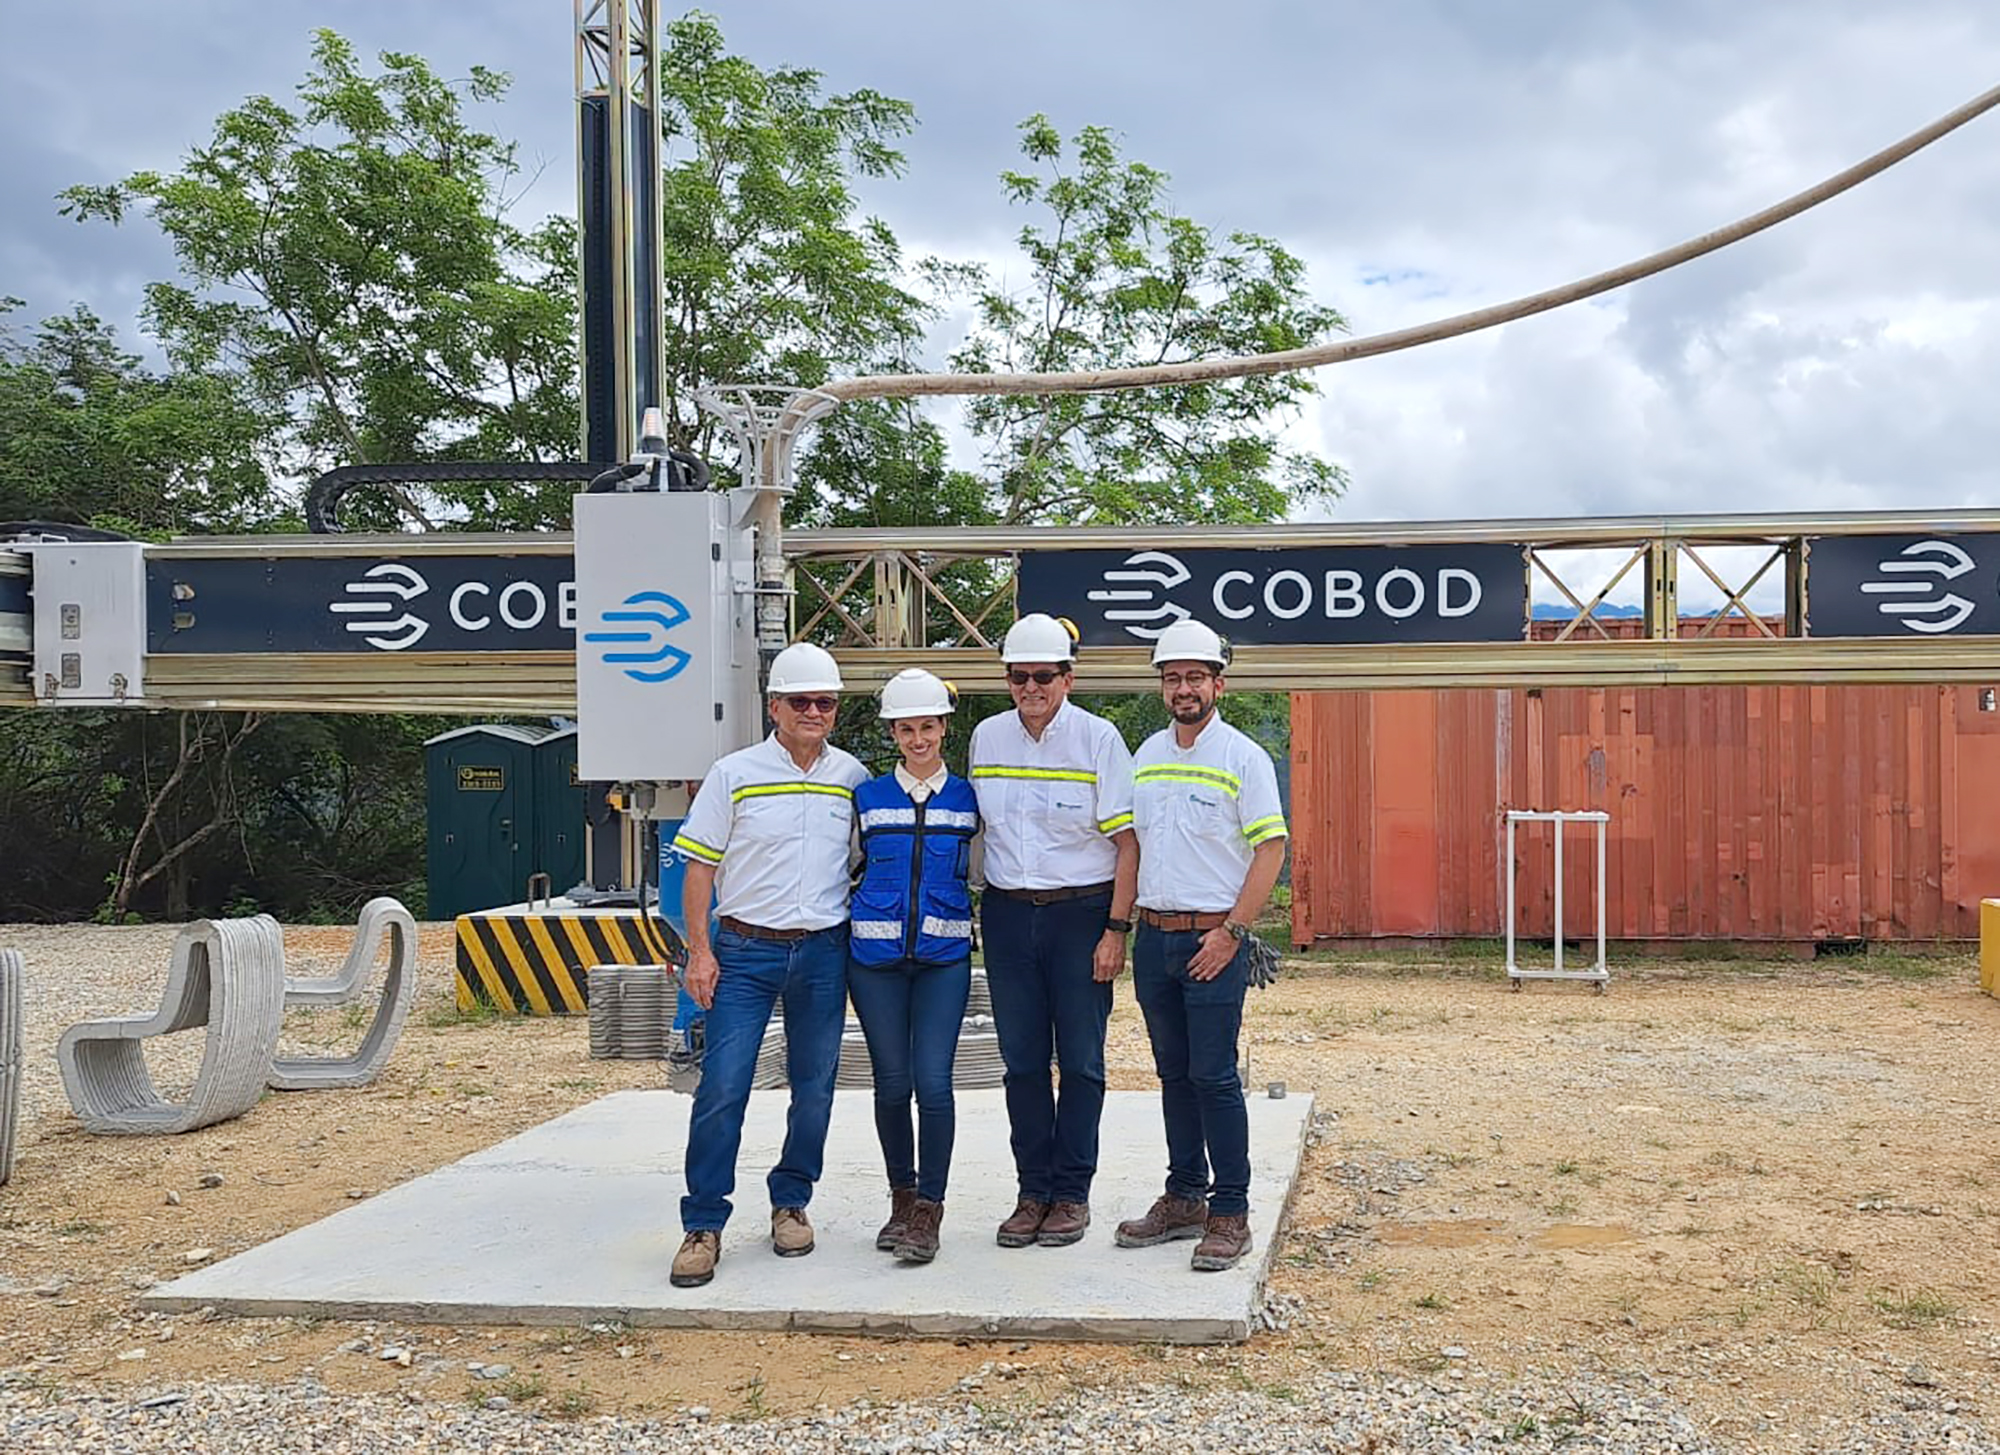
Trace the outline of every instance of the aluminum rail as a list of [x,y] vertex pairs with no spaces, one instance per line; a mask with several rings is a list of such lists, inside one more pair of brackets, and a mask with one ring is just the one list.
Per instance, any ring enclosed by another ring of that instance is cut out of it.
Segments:
[[[1607,517],[1595,519],[1509,518],[1440,522],[1291,522],[1273,525],[1172,527],[1179,545],[1248,548],[1313,546],[1508,543],[1581,547],[1660,540],[1701,546],[1783,541],[1804,536],[2000,531],[2000,509],[1871,512]],[[1157,548],[1162,544],[1162,527],[1018,526],[978,527],[787,529],[783,541],[787,557],[861,556],[879,549],[989,557],[1033,550]],[[375,557],[387,553],[417,555],[569,555],[573,537],[567,532],[183,537],[147,548],[148,558],[247,556]]]
[[[1238,654],[1228,677],[1237,690],[1615,687],[1778,684],[1983,684],[2000,680],[2000,637],[1917,643],[1896,639],[1827,640],[1783,639],[1583,641],[1393,647],[1244,647]],[[575,706],[574,657],[564,652],[451,654],[154,655],[147,659],[147,704],[181,708],[362,712],[519,713],[571,712]],[[853,648],[839,653],[844,676],[854,691],[873,691],[904,667],[925,665],[969,692],[1005,692],[999,661],[985,648],[911,648]],[[1081,691],[1151,691],[1157,685],[1144,648],[1091,649],[1078,664]]]
[[[1336,646],[1242,646],[1229,677],[1234,687],[1263,690],[1875,683],[1935,684],[2000,682],[2000,637],[1815,638],[1794,632],[1753,638],[1685,636],[1670,592],[1649,605],[1643,638],[1573,631],[1569,639],[1467,644]],[[576,698],[573,652],[150,653],[145,660],[145,705],[179,708],[525,714],[571,711]],[[1803,619],[1807,590],[1802,542],[1815,537],[2000,532],[2000,509],[1821,514],[1666,516],[1430,522],[1321,522],[1183,529],[1176,545],[1273,549],[1320,545],[1514,543],[1541,570],[1552,550],[1619,546],[1650,549],[1670,577],[1675,548],[1759,544],[1784,552],[1788,607]],[[1022,552],[1158,548],[1157,529],[1079,527],[800,530],[785,533],[785,552],[798,571],[797,621],[804,624],[831,591],[861,602],[884,590],[910,591],[911,582],[865,567],[889,561],[920,575],[956,562],[988,560],[1004,607],[1008,576]],[[148,561],[230,558],[268,560],[277,573],[291,560],[518,556],[566,559],[573,550],[568,532],[184,538],[145,548]],[[821,624],[843,630],[835,649],[855,690],[870,690],[906,666],[923,665],[978,693],[1004,691],[997,656],[973,634],[955,630],[951,644],[935,645],[856,625],[874,621],[866,605]],[[1,611],[0,703],[32,705],[25,669],[25,556],[0,549],[0,587],[13,583],[13,609]],[[1079,666],[1085,690],[1138,691],[1153,686],[1143,646],[1089,648]],[[850,584],[817,589],[803,568],[811,564],[819,577]]]

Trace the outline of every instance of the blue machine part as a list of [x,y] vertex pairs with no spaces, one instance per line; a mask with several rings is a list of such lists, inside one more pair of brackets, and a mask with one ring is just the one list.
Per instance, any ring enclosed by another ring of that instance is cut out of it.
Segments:
[[[687,859],[672,848],[672,842],[685,820],[663,820],[658,823],[659,858],[657,882],[660,913],[685,940],[686,926],[681,903]],[[706,1014],[683,988],[678,995],[673,1030],[684,1033],[689,1026],[703,1020]]]

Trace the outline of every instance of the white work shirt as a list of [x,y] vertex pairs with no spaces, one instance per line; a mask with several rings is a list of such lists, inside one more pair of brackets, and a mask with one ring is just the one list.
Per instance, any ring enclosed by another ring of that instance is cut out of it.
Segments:
[[1064,701],[1037,740],[1027,732],[1016,709],[989,717],[975,726],[969,750],[969,771],[984,823],[984,882],[1005,889],[1056,889],[1107,882],[1114,877],[1117,855],[1110,836],[1132,829],[1132,758],[1115,728],[1104,719]]
[[820,930],[848,920],[850,838],[854,822],[853,789],[870,776],[857,759],[837,747],[825,744],[810,768],[802,771],[774,734],[761,743],[724,756],[710,769],[672,846],[697,861],[718,866],[716,881],[717,912],[764,928]]
[[1288,834],[1271,756],[1251,738],[1223,721],[1219,712],[1211,717],[1188,749],[1179,748],[1172,726],[1155,733],[1142,744],[1135,758],[1133,813],[1140,846],[1137,905],[1153,910],[1214,913],[1232,910],[1249,871],[1255,846]]
[[924,802],[933,794],[942,790],[948,778],[948,769],[942,764],[931,776],[919,779],[905,768],[900,762],[893,771],[898,784],[914,802]]

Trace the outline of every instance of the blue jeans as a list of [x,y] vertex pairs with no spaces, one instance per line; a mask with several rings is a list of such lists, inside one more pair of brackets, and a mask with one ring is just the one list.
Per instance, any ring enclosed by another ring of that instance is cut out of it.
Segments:
[[1166,1193],[1182,1199],[1207,1199],[1212,1216],[1247,1214],[1250,1174],[1247,1110],[1238,1071],[1237,1048],[1246,984],[1246,952],[1241,948],[1220,974],[1208,982],[1191,980],[1186,970],[1202,939],[1196,932],[1164,932],[1142,922],[1138,925],[1134,954],[1134,990],[1144,1016],[1161,1085],[1169,1166]]
[[[873,1073],[875,1122],[891,1189],[915,1188],[920,1198],[943,1202],[955,1136],[954,1060],[969,993],[970,957],[948,964],[925,964],[907,959],[888,966],[848,965],[848,988],[866,1040]],[[916,1133],[913,1139],[910,1107],[913,1091],[917,1107]]]
[[[1105,929],[1110,892],[1039,906],[990,891],[983,896],[981,910],[987,972],[1001,1057],[1019,1196],[1044,1202],[1087,1201],[1097,1165],[1099,1129],[1105,1089],[1105,1034],[1112,1003],[1112,984],[1093,980],[1092,955]],[[1052,1052],[1060,1071],[1060,1098],[1049,1075]]]
[[740,1142],[757,1054],[774,1008],[782,1001],[791,1100],[781,1158],[767,1179],[772,1208],[806,1207],[822,1168],[844,1021],[848,928],[845,923],[791,942],[745,937],[712,922],[710,939],[721,971],[705,1025],[705,1050],[689,1126],[681,1216],[685,1231],[721,1231],[730,1216]]

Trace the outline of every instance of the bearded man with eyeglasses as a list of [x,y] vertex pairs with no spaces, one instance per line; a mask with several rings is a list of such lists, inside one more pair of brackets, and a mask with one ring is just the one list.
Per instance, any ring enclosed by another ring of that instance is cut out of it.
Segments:
[[1172,724],[1145,740],[1135,757],[1135,826],[1141,849],[1133,981],[1160,1077],[1168,1169],[1164,1190],[1145,1214],[1119,1224],[1114,1239],[1120,1247],[1145,1248],[1180,1239],[1196,1240],[1191,1269],[1212,1272],[1231,1268],[1252,1249],[1249,1197],[1251,1174],[1247,1109],[1238,1069],[1238,1040],[1255,941],[1250,930],[1269,897],[1284,863],[1288,831],[1270,754],[1218,714],[1232,651],[1218,633],[1201,622],[1184,618],[1159,633],[1152,656]]
[[691,1113],[681,1214],[685,1237],[670,1270],[674,1287],[708,1284],[718,1262],[756,1058],[774,1009],[782,1003],[790,1100],[784,1149],[768,1177],[773,1252],[784,1258],[812,1253],[815,1238],[806,1210],[822,1168],[845,1014],[849,923],[849,851],[854,822],[854,790],[870,776],[857,759],[826,741],[835,723],[842,683],[835,659],[818,646],[799,642],[777,654],[767,679],[773,733],[763,742],[725,756],[710,769],[673,844],[687,858],[683,897],[688,957],[684,986],[706,1013],[702,1072]]
[[[1018,619],[1001,648],[1015,710],[987,718],[973,730],[968,763],[986,833],[981,927],[1018,1182],[1016,1209],[996,1229],[1002,1247],[1073,1245],[1086,1235],[1105,1088],[1105,1038],[1114,981],[1123,969],[1138,867],[1132,812],[1132,757],[1112,724],[1069,702],[1077,637],[1071,624],[1037,612]],[[1060,1071],[1059,1093],[1050,1076],[1052,1054]]]

